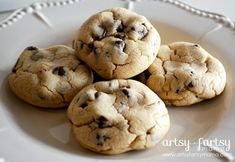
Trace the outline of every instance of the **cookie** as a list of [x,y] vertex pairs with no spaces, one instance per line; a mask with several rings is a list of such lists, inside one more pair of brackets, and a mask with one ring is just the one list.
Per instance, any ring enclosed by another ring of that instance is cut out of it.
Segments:
[[145,149],[156,145],[168,131],[170,124],[168,112],[162,100],[152,91],[146,86],[138,81],[130,80],[117,80],[97,82],[82,89],[74,98],[69,106],[67,113],[72,125],[72,129],[78,142],[84,147],[93,151],[105,154],[119,154],[131,150]]
[[221,62],[206,51],[200,45],[186,42],[175,42],[168,45],[161,46],[158,55],[153,63],[145,72],[140,75],[140,80],[143,82],[155,92],[159,95],[159,96],[167,105],[184,106],[193,104],[208,99],[212,98],[220,94],[224,90],[226,82],[226,73],[224,68]]
[[24,50],[20,56],[17,62],[8,78],[8,81],[11,89],[18,97],[31,104],[36,106],[50,108],[57,108],[67,106],[80,89],[89,84],[93,82],[93,76],[90,68],[78,60],[73,49],[62,45],[58,45],[44,49],[40,49],[36,47],[29,47]]
[[120,79],[129,78],[134,76],[142,72],[149,67],[155,58],[160,46],[160,37],[156,29],[152,25],[145,17],[131,11],[129,11],[123,8],[113,8],[101,12],[94,15],[87,20],[81,27],[73,43],[73,47],[76,51],[78,57],[85,62],[97,73],[102,77],[106,79],[118,78]]

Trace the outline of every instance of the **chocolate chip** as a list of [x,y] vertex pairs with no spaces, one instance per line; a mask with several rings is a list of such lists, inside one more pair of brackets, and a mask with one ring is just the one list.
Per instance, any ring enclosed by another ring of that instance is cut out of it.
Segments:
[[88,105],[85,101],[84,103],[79,106],[84,109],[84,108],[88,106]]
[[43,58],[43,55],[35,53],[34,53],[30,56],[31,60],[35,61],[39,61],[38,60]]
[[193,71],[190,71],[190,76],[191,76],[195,73]]
[[99,92],[95,92],[94,96],[96,97],[94,98],[97,98],[102,94]]
[[94,34],[92,34],[93,39],[96,40],[100,40],[106,36],[107,31],[106,30],[102,28],[102,31],[100,35]]
[[142,26],[137,30],[139,31],[137,31],[139,35],[143,38],[147,33],[147,30],[144,24],[142,24]]
[[180,91],[180,87],[177,87],[176,92],[177,93],[181,92]]
[[37,47],[31,46],[27,47],[25,50],[31,51],[32,55],[30,56],[31,60],[36,61],[44,57],[43,56],[43,55],[40,54],[39,56],[38,51],[39,51]]
[[129,99],[130,96],[129,91],[126,89],[122,89],[122,91]]
[[16,73],[17,70],[16,67],[19,62],[20,59],[18,58],[12,70],[12,73]]
[[147,79],[151,76],[151,73],[147,70],[146,70],[142,73],[144,74],[144,78]]
[[197,44],[192,45],[195,47],[201,47]]
[[110,137],[103,135],[103,136],[98,134],[96,135],[97,145],[102,146],[103,146],[104,142],[106,142],[107,139],[110,139]]
[[142,24],[140,25],[135,27],[131,27],[131,30],[137,33],[138,33],[138,34],[141,38],[141,39],[145,37],[147,33],[147,29],[144,24]]
[[131,27],[131,30],[135,31],[135,27]]
[[124,41],[118,40],[116,42],[115,40],[115,45],[118,49],[123,50],[125,46],[125,45]]
[[194,88],[193,82],[192,84],[192,80],[187,86],[192,88],[193,86]]
[[45,96],[39,95],[39,97],[41,100],[45,100],[47,98]]
[[33,50],[38,50],[38,48],[33,46],[30,46],[28,47],[24,50],[35,51]]
[[124,40],[126,37],[126,35],[121,33],[117,33],[113,36],[116,38],[118,38]]
[[84,42],[80,40],[80,41],[77,42],[76,40],[77,43],[73,45],[74,47],[72,48],[77,49],[82,49],[84,45]]
[[152,133],[149,132],[151,131],[147,131],[146,133],[147,135]]
[[96,58],[97,60],[100,52],[100,50],[98,48],[94,48],[94,50],[93,51]]
[[107,127],[107,120],[108,122],[107,118],[103,117],[105,116],[101,116],[97,119],[98,121],[98,126],[99,128],[103,128]]
[[65,71],[63,67],[64,66],[59,66],[57,67],[53,70],[53,74],[59,75],[60,76],[64,76],[65,75]]
[[131,30],[139,35],[139,39],[143,39],[145,37],[148,32],[146,27],[144,23],[143,23],[140,25],[131,27]]
[[98,134],[96,136],[97,141],[98,140],[102,137]]
[[104,38],[106,36],[107,32],[104,28],[103,31],[101,35],[100,39]]
[[88,43],[88,47],[92,50],[94,49],[94,47],[93,43],[89,44]]
[[96,35],[94,35],[92,36],[94,40],[99,40],[100,38],[100,36]]
[[119,32],[123,32],[124,30],[124,25],[121,23],[118,27],[116,31]]
[[96,136],[97,144],[98,145],[103,146],[104,141],[102,137],[103,136],[101,136],[97,134]]

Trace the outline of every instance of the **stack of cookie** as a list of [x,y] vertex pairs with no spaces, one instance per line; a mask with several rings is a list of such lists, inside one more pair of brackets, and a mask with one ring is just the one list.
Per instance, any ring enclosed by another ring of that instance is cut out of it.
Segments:
[[183,106],[193,104],[214,97],[222,92],[225,86],[226,80],[226,74],[222,64],[197,44],[182,42],[177,42],[160,46],[160,37],[157,31],[145,17],[122,8],[112,8],[96,14],[89,18],[81,27],[73,43],[73,49],[67,46],[59,45],[44,49],[40,49],[35,47],[29,47],[24,50],[9,76],[9,84],[12,91],[19,97],[30,104],[41,107],[52,108],[68,107],[68,117],[72,124],[72,129],[77,140],[82,146],[93,151],[105,154],[119,154],[131,150],[145,149],[156,145],[168,131],[170,126],[170,122],[168,112],[165,105]]

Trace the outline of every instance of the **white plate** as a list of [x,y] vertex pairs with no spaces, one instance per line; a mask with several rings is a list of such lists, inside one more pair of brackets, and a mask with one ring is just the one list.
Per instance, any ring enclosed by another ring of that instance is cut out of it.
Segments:
[[[128,2],[117,0],[87,0],[69,4],[74,1],[66,1],[69,3],[47,3],[37,4],[19,11],[13,16],[0,26],[0,45],[1,43],[0,63],[0,162],[28,162],[55,161],[59,162],[66,161],[98,161],[103,160],[114,161],[137,161],[155,160],[170,161],[176,159],[173,157],[167,157],[165,153],[185,153],[184,147],[179,147],[175,146],[169,147],[163,146],[161,142],[157,147],[143,151],[137,151],[115,156],[106,156],[93,153],[83,149],[74,141],[73,137],[70,133],[70,128],[66,116],[65,110],[48,110],[35,108],[15,97],[9,90],[7,83],[7,76],[10,72],[20,53],[26,47],[32,45],[40,47],[45,47],[56,44],[65,44],[70,45],[74,34],[79,27],[88,17],[97,12],[115,6],[125,7],[144,15],[151,20],[159,32],[161,36],[163,44],[175,41],[183,41],[196,42],[200,44],[212,54],[221,60],[225,66],[227,73],[227,85],[223,94],[211,100],[200,103],[189,107],[179,108],[169,108],[171,120],[171,128],[165,139],[188,139],[192,142],[197,141],[200,137],[211,139],[216,138],[230,140],[231,144],[230,152],[235,154],[235,125],[233,124],[235,116],[234,103],[235,81],[233,69],[235,69],[235,61],[234,48],[235,36],[232,30],[233,25],[226,21],[221,21],[231,27],[230,28],[218,23],[217,19],[224,19],[221,17],[191,9],[183,4],[172,1],[152,1]],[[191,161],[197,161],[201,159],[199,156],[179,157],[178,160],[186,161],[190,158]],[[204,160],[211,161],[220,160],[215,157],[203,157]],[[197,145],[192,145],[190,151],[196,152]]]

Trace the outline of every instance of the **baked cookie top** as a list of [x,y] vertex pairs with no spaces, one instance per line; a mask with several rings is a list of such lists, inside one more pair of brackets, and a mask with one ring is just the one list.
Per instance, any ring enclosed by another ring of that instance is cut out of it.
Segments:
[[79,58],[85,62],[102,77],[106,79],[119,78],[129,78],[134,76],[140,73],[149,67],[149,66],[153,61],[157,53],[160,46],[160,37],[156,29],[152,25],[145,17],[131,11],[127,10],[123,8],[113,8],[98,13],[89,18],[81,27],[73,43],[73,47],[76,51]]
[[199,102],[203,100],[212,98],[220,94],[224,90],[226,82],[226,73],[224,68],[221,62],[217,59],[204,50],[200,45],[187,42],[175,42],[168,45],[162,45],[156,58],[152,65],[143,73],[139,76],[142,83],[143,82],[155,92],[156,92],[163,101],[168,105],[182,106],[189,105]]
[[79,90],[86,85],[92,83],[93,77],[91,70],[84,64],[78,60],[73,49],[69,47],[61,45],[57,45],[44,49],[40,49],[36,47],[29,47],[24,50],[20,56],[17,62],[8,78],[9,83],[10,87],[15,94],[22,99],[31,104],[36,106],[43,107],[53,108],[62,107],[68,105],[69,103]]
[[118,154],[129,150],[144,149],[154,146],[167,132],[170,125],[168,113],[165,105],[159,97],[145,85],[137,81],[131,80],[113,80],[107,81],[97,82],[84,88],[75,96],[68,109],[68,116],[73,125],[73,130],[76,138],[82,146],[96,152],[107,154]]

